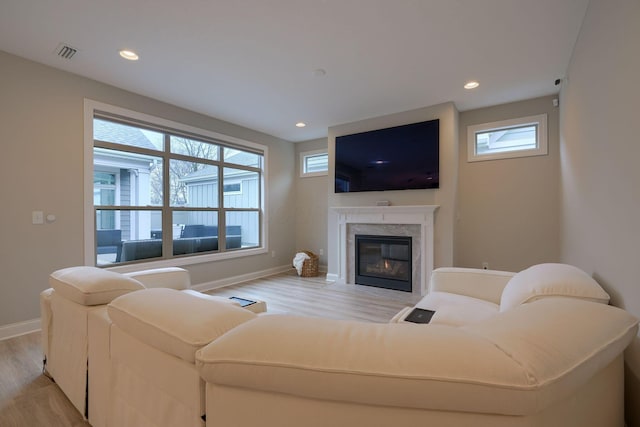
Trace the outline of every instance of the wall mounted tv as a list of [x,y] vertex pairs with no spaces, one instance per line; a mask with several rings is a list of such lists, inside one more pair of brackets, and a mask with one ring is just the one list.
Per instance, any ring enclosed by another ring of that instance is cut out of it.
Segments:
[[439,188],[439,119],[336,137],[335,142],[335,193],[416,189],[428,189]]

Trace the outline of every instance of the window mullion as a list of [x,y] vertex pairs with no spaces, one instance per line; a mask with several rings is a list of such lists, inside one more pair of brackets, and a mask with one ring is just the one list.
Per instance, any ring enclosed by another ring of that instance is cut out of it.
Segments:
[[218,205],[219,209],[218,218],[218,250],[222,252],[226,250],[226,207],[224,204],[224,171],[225,165],[223,157],[223,148],[220,147],[219,157],[222,161],[219,167],[218,174],[219,177],[218,182]]
[[163,183],[162,208],[162,238],[163,258],[169,258],[173,256],[173,239],[181,236],[173,236],[173,212],[171,208],[170,195],[170,164],[171,158],[170,153],[171,149],[170,144],[170,135],[166,133],[164,135],[164,143],[162,179]]

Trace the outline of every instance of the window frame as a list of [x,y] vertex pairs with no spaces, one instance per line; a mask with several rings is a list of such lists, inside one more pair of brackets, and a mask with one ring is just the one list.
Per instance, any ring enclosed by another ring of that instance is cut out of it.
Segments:
[[[523,117],[499,121],[467,126],[467,162],[473,162],[524,157],[548,155],[548,148],[547,113],[536,115]],[[532,125],[537,126],[536,139],[536,149],[529,149],[515,150],[497,153],[481,154],[477,154],[476,134],[504,130],[523,127]]]
[[[145,122],[151,126],[191,136],[195,139],[200,138],[238,149],[262,154],[262,168],[259,182],[262,192],[257,210],[258,214],[260,245],[245,249],[234,249],[175,257],[170,252],[162,258],[156,258],[106,266],[110,270],[127,272],[147,268],[188,265],[206,262],[264,254],[268,252],[268,191],[267,187],[268,165],[268,146],[192,126],[88,99],[84,99],[84,253],[85,265],[96,265],[95,228],[94,186],[93,177],[94,168],[93,159],[94,142],[93,135],[93,121],[95,117],[112,118],[116,121],[142,126]],[[219,207],[217,211],[221,215],[225,215],[223,207]],[[162,206],[153,206],[148,209],[162,209]],[[168,214],[174,210],[169,209]]]
[[[311,177],[324,176],[328,175],[328,150],[324,149],[319,150],[313,150],[309,151],[301,152],[299,157],[300,161],[299,163],[300,173],[300,177]],[[307,158],[323,155],[327,156],[327,169],[323,171],[311,172],[306,172]]]

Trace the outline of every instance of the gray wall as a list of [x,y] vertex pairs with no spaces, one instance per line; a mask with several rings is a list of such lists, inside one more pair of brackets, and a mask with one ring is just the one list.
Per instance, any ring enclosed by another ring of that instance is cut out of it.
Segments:
[[[0,157],[0,194],[2,198],[0,213],[0,326],[39,318],[38,293],[48,287],[47,279],[50,272],[60,268],[83,264],[83,202],[83,99],[87,98],[267,145],[269,149],[268,180],[270,250],[277,254],[273,259],[271,253],[252,257],[250,263],[245,259],[235,259],[189,266],[194,284],[212,281],[289,264],[295,249],[295,240],[281,238],[291,233],[289,225],[295,222],[294,179],[295,157],[293,144],[261,133],[189,111],[71,74],[0,52],[0,141],[2,145]],[[56,222],[32,226],[31,213],[34,209],[57,215]]]
[[[552,102],[556,95],[459,113],[458,136],[459,143],[458,160],[457,195],[451,196],[451,200],[457,200],[457,213],[449,216],[455,219],[455,242],[453,254],[453,266],[480,267],[484,261],[489,262],[490,268],[518,271],[537,263],[559,261],[559,116],[559,110]],[[436,192],[428,190],[416,193],[412,191],[346,195],[333,194],[332,183],[324,176],[312,178],[297,178],[296,199],[297,212],[296,221],[297,248],[316,251],[327,246],[327,196],[331,195],[333,206],[344,206],[352,204],[375,204],[375,200],[388,199],[395,204],[422,204]],[[467,163],[467,126],[477,124],[533,115],[548,114],[548,133],[549,155],[543,156]],[[327,148],[327,140],[321,139],[296,144],[296,159],[300,152]],[[367,127],[358,123],[359,129]]]
[[[553,106],[552,101],[557,95],[469,111],[460,113],[459,138],[460,142],[459,159],[458,213],[456,227],[455,266],[481,268],[483,262],[488,262],[491,269],[518,271],[538,263],[559,261],[559,109]],[[534,115],[547,113],[548,143],[548,155],[474,162],[467,162],[467,126]]]
[[311,177],[300,177],[300,162],[299,157],[301,152],[327,149],[327,138],[295,143],[296,163],[295,175],[296,179],[296,251],[310,250],[319,256],[319,264],[324,267],[327,263],[327,225],[328,179],[327,175]]
[[[640,158],[640,86],[637,81],[640,74],[640,0],[591,0],[561,92],[561,218],[562,224],[561,256],[563,261],[580,267],[596,278],[612,296],[612,302],[640,318],[640,168],[637,163]],[[640,426],[640,339],[636,338],[626,353],[626,415],[628,426]]]

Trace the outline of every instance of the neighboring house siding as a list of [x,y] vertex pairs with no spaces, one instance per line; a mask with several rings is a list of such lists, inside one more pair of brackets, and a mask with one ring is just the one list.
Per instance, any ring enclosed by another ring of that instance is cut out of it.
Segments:
[[[212,206],[216,206],[218,185],[217,180],[207,180],[199,182],[190,182],[187,184],[189,205],[197,207]],[[254,178],[241,179],[241,190],[240,194],[232,194],[224,196],[224,206],[229,207],[244,208],[256,205],[256,201],[259,200],[259,182]],[[227,217],[226,221],[226,225],[238,225],[242,226],[243,245],[259,245],[259,221],[255,221],[255,217],[251,217],[252,214],[245,212],[230,212]],[[189,212],[189,218],[188,222],[191,224],[210,224],[210,213],[200,212]]]
[[[131,173],[126,169],[120,169],[120,205],[125,206],[131,205]],[[131,231],[131,212],[127,211],[121,211],[120,216],[120,228],[122,231],[122,240],[128,240],[132,238]]]
[[227,225],[241,225],[242,229],[242,241],[243,245],[251,246],[258,245],[259,235],[259,226],[249,219],[249,213],[245,212],[230,212],[228,215]]
[[[255,201],[259,200],[259,182],[255,179],[242,179],[241,194],[235,194],[224,196],[224,205],[228,207],[236,207],[241,208],[254,205]],[[243,244],[250,245],[257,245],[259,238],[259,221],[252,221],[250,218],[251,213],[243,212],[229,212],[227,218],[227,225],[242,225]]]
[[204,183],[192,183],[188,184],[188,190],[187,195],[189,203],[188,206],[201,207],[217,207],[217,183],[206,182]]
[[258,189],[258,182],[254,179],[250,179],[246,180],[242,180],[241,194],[233,194],[224,196],[224,205],[227,207],[236,207],[241,208],[251,206],[255,204],[255,200],[259,200]]

